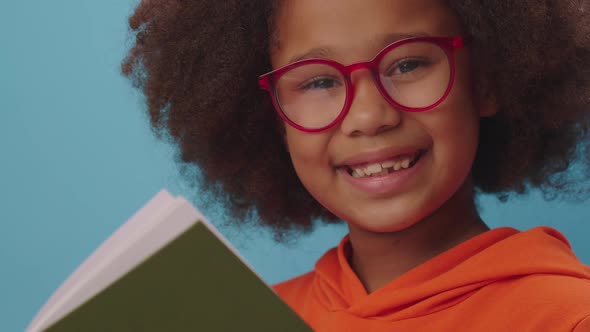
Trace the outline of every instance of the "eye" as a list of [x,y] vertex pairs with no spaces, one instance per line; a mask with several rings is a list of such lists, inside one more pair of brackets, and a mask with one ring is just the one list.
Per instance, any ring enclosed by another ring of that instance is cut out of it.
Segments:
[[431,62],[427,59],[421,58],[406,58],[408,59],[403,59],[395,62],[390,68],[387,72],[387,76],[400,75],[409,74],[429,66]]
[[324,89],[329,89],[339,87],[343,84],[339,80],[329,77],[315,77],[305,82],[300,85],[299,89],[303,90]]

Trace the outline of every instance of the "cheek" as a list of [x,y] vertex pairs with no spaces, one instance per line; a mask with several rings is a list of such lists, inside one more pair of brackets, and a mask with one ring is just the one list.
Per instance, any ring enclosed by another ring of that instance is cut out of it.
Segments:
[[458,80],[453,92],[437,112],[438,117],[433,116],[430,126],[435,146],[436,157],[443,161],[443,166],[442,170],[448,173],[464,173],[469,172],[478,147],[479,135],[479,114],[473,102],[467,80]]
[[301,132],[290,127],[286,127],[285,138],[291,160],[296,172],[303,183],[307,187],[314,184],[317,178],[322,178],[318,175],[331,171],[330,161],[328,157],[328,149],[329,137],[327,133],[317,133],[313,134]]
[[292,164],[299,179],[307,191],[321,204],[330,210],[330,198],[336,176],[336,172],[329,157],[328,149],[330,140],[330,135],[326,133],[316,133],[312,134],[300,132],[294,129],[290,128],[286,131],[286,139]]
[[456,58],[456,75],[452,91],[443,106],[442,110],[446,116],[439,127],[439,135],[447,138],[465,151],[464,155],[470,155],[477,147],[479,135],[479,114],[474,101],[474,92],[471,74],[469,70],[470,66],[466,53],[459,53]]

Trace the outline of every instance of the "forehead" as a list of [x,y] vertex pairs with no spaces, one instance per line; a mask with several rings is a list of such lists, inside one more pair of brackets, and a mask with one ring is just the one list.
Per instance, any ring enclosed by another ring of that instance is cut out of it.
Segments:
[[344,63],[369,59],[396,36],[419,35],[453,35],[460,34],[459,23],[456,16],[443,0],[283,0],[275,18],[275,42],[271,52],[273,67],[284,65],[301,56],[310,50],[322,49],[326,56]]

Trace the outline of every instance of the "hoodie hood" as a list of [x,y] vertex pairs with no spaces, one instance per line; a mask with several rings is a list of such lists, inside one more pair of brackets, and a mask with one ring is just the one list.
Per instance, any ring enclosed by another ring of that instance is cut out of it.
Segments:
[[505,280],[538,274],[562,275],[590,280],[590,267],[579,262],[566,238],[557,230],[547,227],[539,227],[522,232],[510,227],[503,227],[488,231],[470,239],[419,265],[371,294],[367,294],[366,290],[349,265],[345,255],[349,247],[349,238],[345,237],[338,247],[327,252],[317,263],[315,267],[316,276],[312,285],[313,296],[329,311],[343,311],[360,318],[394,321],[426,315],[441,310],[459,303],[484,286]]

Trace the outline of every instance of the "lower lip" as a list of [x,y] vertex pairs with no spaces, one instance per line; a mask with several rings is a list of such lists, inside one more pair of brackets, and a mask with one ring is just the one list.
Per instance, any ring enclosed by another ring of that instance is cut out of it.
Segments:
[[376,195],[392,193],[404,189],[415,176],[416,174],[421,168],[428,151],[425,151],[417,162],[410,168],[392,172],[386,175],[374,177],[366,177],[356,178],[349,174],[347,168],[341,168],[338,170],[345,180],[355,188],[370,195]]

